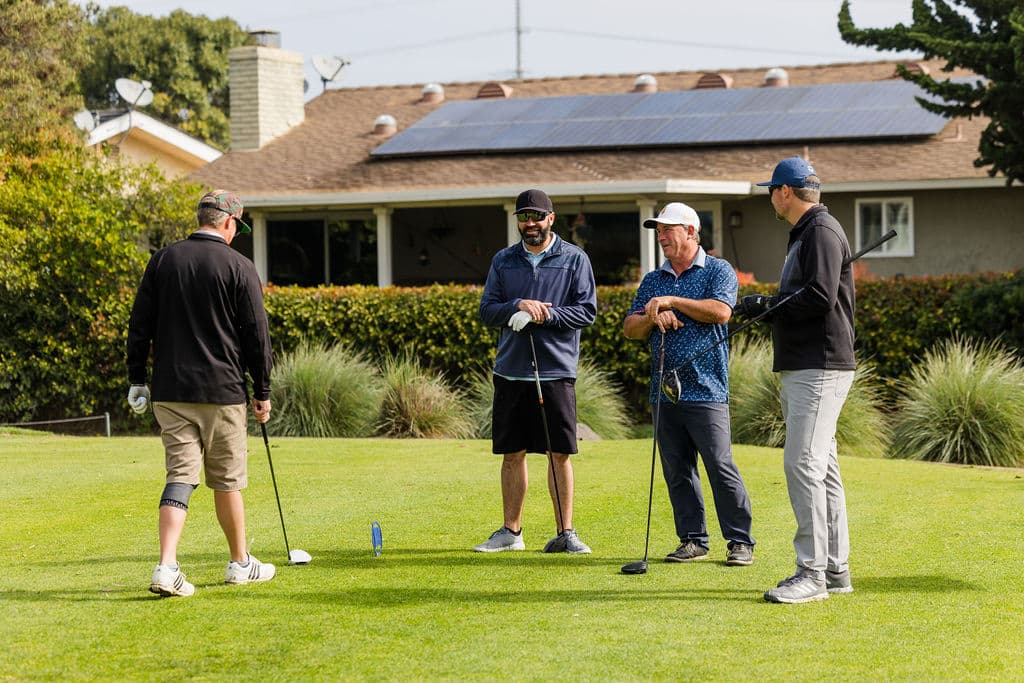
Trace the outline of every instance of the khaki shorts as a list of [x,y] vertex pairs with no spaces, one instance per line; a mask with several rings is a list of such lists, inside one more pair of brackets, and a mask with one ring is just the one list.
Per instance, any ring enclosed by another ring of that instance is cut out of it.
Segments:
[[166,402],[153,402],[154,415],[161,428],[161,436],[165,450],[166,482],[190,484],[196,486],[200,483],[200,468],[205,469],[205,485],[216,491],[236,491],[244,489],[247,485],[247,404],[224,405],[200,403]]

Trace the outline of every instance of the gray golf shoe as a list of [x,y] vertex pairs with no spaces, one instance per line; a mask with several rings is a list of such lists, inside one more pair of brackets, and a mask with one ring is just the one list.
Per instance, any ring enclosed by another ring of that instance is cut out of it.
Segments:
[[800,567],[795,574],[779,582],[776,588],[764,592],[764,599],[769,602],[789,604],[796,604],[828,599],[829,595],[824,578],[818,572]]
[[665,561],[677,563],[697,561],[702,560],[708,557],[708,549],[693,540],[686,540],[679,545],[676,550],[670,553],[665,557]]
[[543,552],[548,553],[556,553],[565,552],[571,554],[589,554],[593,551],[579,539],[577,532],[573,529],[566,529],[548,542],[544,547]]
[[477,545],[472,549],[476,552],[487,552],[489,553],[507,551],[520,551],[525,550],[525,543],[523,539],[521,529],[519,534],[515,534],[504,526],[491,534],[487,541]]
[[826,570],[825,575],[826,588],[829,593],[844,594],[853,592],[849,569],[842,572],[837,572]]

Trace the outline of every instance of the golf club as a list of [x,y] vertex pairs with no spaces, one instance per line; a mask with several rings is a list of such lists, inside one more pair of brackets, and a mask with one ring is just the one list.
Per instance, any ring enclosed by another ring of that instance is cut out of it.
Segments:
[[549,467],[551,472],[554,489],[559,535],[564,531],[564,525],[562,515],[558,485],[553,459],[551,443],[540,379],[537,358],[532,331],[531,329],[528,334],[532,356],[535,382],[542,423],[546,444]]
[[[660,408],[660,394],[654,405],[653,421],[654,433],[652,451],[650,481],[644,554],[643,560],[634,562],[624,565],[621,569],[622,574],[646,574],[648,566],[648,556],[651,520],[655,469],[655,463],[657,452],[658,429]],[[658,374],[658,387],[662,385],[662,375],[664,366],[665,344],[665,332],[661,331]]]
[[265,443],[269,467],[271,475],[285,543],[288,556],[289,563],[296,565],[304,565],[309,563],[313,557],[306,552],[299,549],[292,550],[289,545],[275,476],[271,455],[270,447],[265,423],[261,423],[260,425],[264,442]]
[[[691,358],[669,371],[668,376],[661,385],[662,390],[673,403],[677,403],[681,392],[681,381],[679,377],[679,370],[690,367],[694,362],[730,338],[762,320],[805,290],[808,285],[805,284],[793,292],[780,299],[771,309],[767,309],[736,328],[721,339],[713,343]],[[890,230],[878,239],[843,261],[844,266],[848,265],[897,235],[896,230]]]

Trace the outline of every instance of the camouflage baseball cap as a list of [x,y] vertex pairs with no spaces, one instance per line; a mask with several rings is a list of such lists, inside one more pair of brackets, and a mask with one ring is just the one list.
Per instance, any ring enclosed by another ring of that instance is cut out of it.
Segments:
[[239,197],[235,193],[225,190],[218,189],[207,193],[200,199],[197,209],[213,208],[224,212],[232,216],[236,219],[238,226],[238,232],[243,233],[251,233],[251,227],[241,220],[243,212],[243,205]]

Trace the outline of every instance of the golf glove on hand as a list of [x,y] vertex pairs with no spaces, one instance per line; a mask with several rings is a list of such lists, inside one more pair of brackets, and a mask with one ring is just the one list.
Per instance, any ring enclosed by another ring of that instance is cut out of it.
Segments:
[[508,324],[515,332],[521,331],[526,325],[532,322],[532,317],[527,311],[518,311],[509,319]]
[[140,414],[145,413],[150,401],[150,391],[147,385],[132,385],[128,393],[127,400],[130,407],[135,413]]
[[771,309],[776,303],[777,297],[760,294],[743,296],[733,310],[734,314],[741,315],[752,318]]

